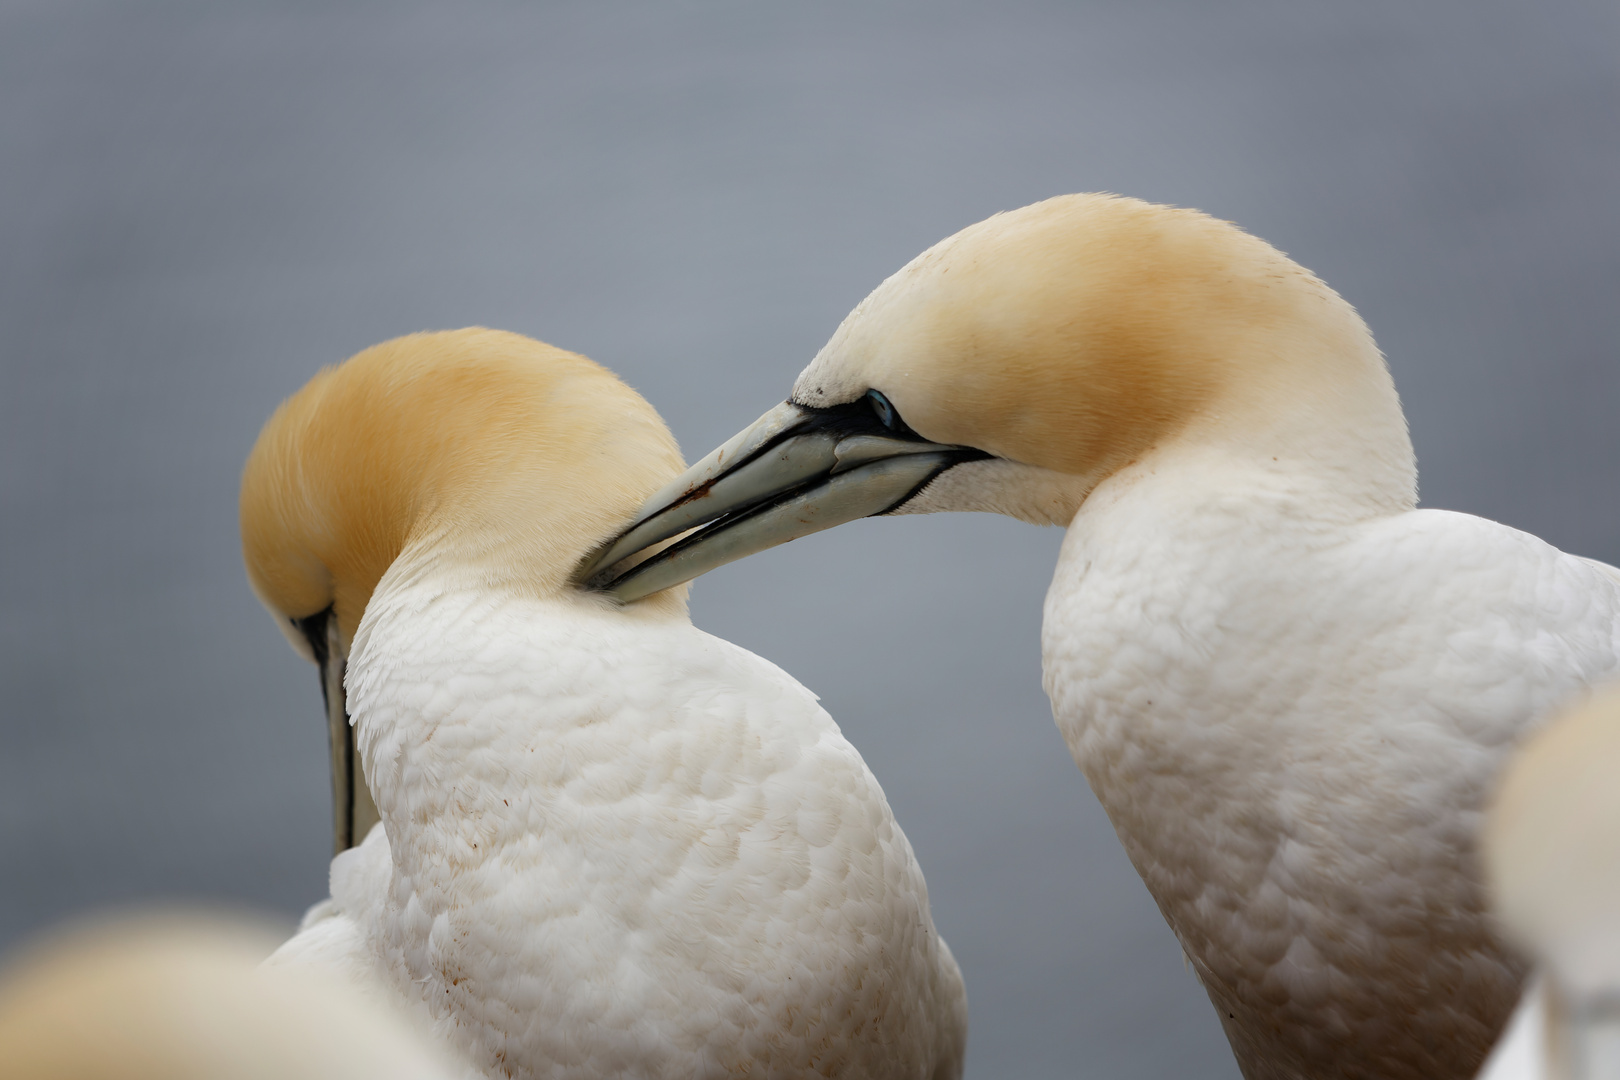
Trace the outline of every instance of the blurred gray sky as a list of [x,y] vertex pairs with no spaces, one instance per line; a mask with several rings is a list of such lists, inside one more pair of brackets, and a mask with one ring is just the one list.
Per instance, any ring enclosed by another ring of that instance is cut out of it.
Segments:
[[[785,395],[793,376],[868,289],[930,243],[993,212],[1068,191],[1106,189],[1205,209],[1243,224],[1313,268],[1363,311],[1390,358],[1415,431],[1427,504],[1491,515],[1580,553],[1620,561],[1620,500],[1614,499],[1620,331],[1620,16],[1612,0],[1279,2],[711,3],[93,3],[39,0],[0,7],[0,798],[0,944],[83,907],[158,897],[217,897],[291,915],[324,894],[330,826],[317,680],[257,609],[240,572],[235,517],[237,472],[263,418],[320,366],[404,331],[482,324],[528,333],[609,364],[651,399],[695,458]],[[963,961],[972,1007],[970,1076],[1236,1077],[1212,1013],[1054,730],[1039,681],[1038,622],[1059,532],[966,515],[862,522],[725,568],[697,584],[698,623],[777,661],[819,693],[881,779],[928,872],[938,924]]]

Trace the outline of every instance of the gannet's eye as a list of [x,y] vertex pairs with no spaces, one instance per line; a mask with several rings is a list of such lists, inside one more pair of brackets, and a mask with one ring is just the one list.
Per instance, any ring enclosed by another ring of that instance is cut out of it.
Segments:
[[875,389],[867,390],[866,396],[869,400],[875,413],[884,427],[890,430],[894,430],[896,426],[896,415],[893,407],[885,395]]

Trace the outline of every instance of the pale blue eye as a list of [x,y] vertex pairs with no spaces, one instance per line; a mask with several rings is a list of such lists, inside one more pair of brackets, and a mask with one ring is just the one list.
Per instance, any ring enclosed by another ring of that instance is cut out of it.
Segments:
[[893,430],[895,426],[895,413],[891,404],[885,396],[879,391],[873,389],[868,391],[866,396],[870,400],[873,409],[882,424],[888,429]]

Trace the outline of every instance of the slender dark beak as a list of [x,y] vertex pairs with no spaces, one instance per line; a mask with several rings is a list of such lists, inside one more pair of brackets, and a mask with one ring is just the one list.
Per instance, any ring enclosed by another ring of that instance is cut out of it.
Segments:
[[360,843],[380,817],[366,782],[354,739],[354,730],[347,715],[344,682],[346,664],[332,607],[293,622],[309,643],[319,668],[323,698],[326,710],[331,764],[334,818],[334,855]]
[[[928,442],[903,424],[881,396],[873,395],[831,408],[811,408],[787,402],[774,408],[650,498],[628,528],[584,563],[576,576],[588,586],[627,602],[682,583],[719,566],[794,539],[860,518],[894,512],[944,471],[960,463],[990,456],[976,449]],[[690,534],[648,557],[647,550],[692,530]]]

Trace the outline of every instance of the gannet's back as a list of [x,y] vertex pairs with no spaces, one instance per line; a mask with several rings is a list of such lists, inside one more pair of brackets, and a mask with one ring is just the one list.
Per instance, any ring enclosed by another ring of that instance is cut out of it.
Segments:
[[[367,769],[394,843],[380,830],[334,864],[334,918],[351,920],[397,988],[426,1002],[440,1029],[491,1070],[546,1077],[759,1075],[940,1078],[960,1075],[966,1019],[961,974],[932,925],[923,877],[874,777],[811,693],[761,658],[679,622],[641,621],[587,602],[482,595],[384,579],[361,627],[349,686]],[[339,963],[355,937],[347,928],[332,938]]]
[[1144,470],[1098,488],[1069,532],[1048,597],[1043,635],[1046,682],[1060,730],[1204,983],[1249,1078],[1471,1077],[1517,998],[1524,967],[1486,910],[1475,838],[1490,786],[1509,752],[1545,715],[1590,683],[1620,672],[1620,584],[1598,567],[1515,530],[1469,515],[1424,510],[1342,525],[1298,515],[1256,513],[1274,493],[1246,489],[1241,473],[1226,478]]

